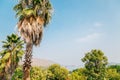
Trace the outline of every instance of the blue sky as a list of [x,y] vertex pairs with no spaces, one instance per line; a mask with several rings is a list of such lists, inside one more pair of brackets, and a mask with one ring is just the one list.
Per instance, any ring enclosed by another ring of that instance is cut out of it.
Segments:
[[[53,4],[54,10],[53,16],[51,22],[48,26],[46,29],[45,27],[43,39],[41,44],[40,47],[34,47],[33,56],[34,57],[51,60],[64,65],[83,65],[82,61],[81,63],[81,58],[83,57],[85,53],[93,49],[99,49],[103,51],[108,58],[109,62],[114,62],[119,63],[120,59],[120,35],[119,37],[120,31],[120,0],[68,0],[51,0],[52,4]],[[17,21],[15,17],[15,13],[12,8],[15,4],[16,4],[17,0],[1,0],[0,3],[0,18],[0,29],[0,41],[4,40],[8,34],[15,32],[15,28]]]

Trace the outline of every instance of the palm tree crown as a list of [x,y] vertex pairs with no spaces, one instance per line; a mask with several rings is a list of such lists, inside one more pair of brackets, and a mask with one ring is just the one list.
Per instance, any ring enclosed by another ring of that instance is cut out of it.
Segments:
[[9,36],[8,35],[6,41],[3,41],[3,47],[2,45],[3,49],[0,53],[0,72],[1,76],[0,74],[0,80],[2,79],[3,80],[7,80],[5,79],[10,80],[11,80],[12,74],[13,74],[15,69],[17,68],[18,64],[18,63],[22,57],[24,53],[23,46],[24,42],[19,38],[21,37],[16,36],[18,35],[13,34]]
[[23,74],[24,72],[23,80],[30,80],[30,75],[31,63],[32,53],[33,45],[37,46],[38,45],[40,44],[42,37],[43,32],[43,28],[50,22],[51,17],[51,13],[52,7],[49,0],[20,0],[18,4],[16,6],[15,4],[14,10],[16,11],[16,15],[19,19],[19,21],[17,25],[18,26],[18,30],[20,33],[22,37],[26,43],[26,47],[25,60],[23,66]]
[[43,29],[43,25],[44,27],[50,22],[52,10],[52,7],[49,0],[20,0],[19,4],[15,5],[14,10],[16,11],[16,15],[19,19],[18,25],[18,29],[20,33],[23,38],[27,43],[31,43],[35,45],[38,45],[40,42],[42,37]]

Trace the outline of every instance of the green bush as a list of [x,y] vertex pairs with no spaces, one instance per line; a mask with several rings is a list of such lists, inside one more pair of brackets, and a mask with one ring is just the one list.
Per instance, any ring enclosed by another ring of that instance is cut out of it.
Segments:
[[68,77],[68,73],[69,73],[67,69],[63,67],[59,66],[61,65],[55,64],[53,65],[52,65],[48,68],[48,72],[50,72],[51,77],[48,77],[47,75],[47,80],[66,80]]

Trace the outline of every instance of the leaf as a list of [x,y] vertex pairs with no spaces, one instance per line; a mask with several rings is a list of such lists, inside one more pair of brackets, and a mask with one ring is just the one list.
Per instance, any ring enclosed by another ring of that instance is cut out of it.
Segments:
[[7,42],[6,41],[2,41],[2,43],[6,44]]
[[23,14],[27,15],[28,16],[35,14],[33,13],[35,12],[31,9],[23,9]]
[[6,43],[8,44],[5,44],[1,47],[5,48],[9,48],[10,47],[10,43]]
[[23,16],[23,12],[21,10],[16,13],[16,17],[20,17]]
[[20,3],[18,4],[13,7],[13,11],[14,10],[17,12],[23,10],[22,4]]
[[3,50],[0,52],[0,56],[2,56],[5,52],[5,50]]
[[8,52],[3,56],[3,60],[4,58],[5,60],[9,58],[10,57],[10,53]]
[[22,50],[18,52],[17,57],[22,57],[24,53],[24,51]]
[[0,71],[3,70],[4,66],[5,68],[5,63],[2,63],[0,66]]

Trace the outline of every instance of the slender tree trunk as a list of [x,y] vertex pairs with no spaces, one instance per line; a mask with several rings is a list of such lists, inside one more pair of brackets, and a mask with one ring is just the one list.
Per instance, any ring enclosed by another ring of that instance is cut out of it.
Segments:
[[3,71],[4,71],[3,75],[2,80],[11,80],[12,77],[11,72],[11,60],[12,58],[10,53],[10,56],[5,67]]
[[1,73],[0,74],[0,80],[11,80],[12,78],[12,76],[17,66],[17,64],[14,64],[12,60],[12,56],[10,52],[10,56],[5,67]]
[[23,72],[24,76],[23,74],[23,80],[30,80],[30,74],[31,64],[32,52],[33,44],[32,43],[28,43],[27,42],[26,47],[25,60],[23,66]]

